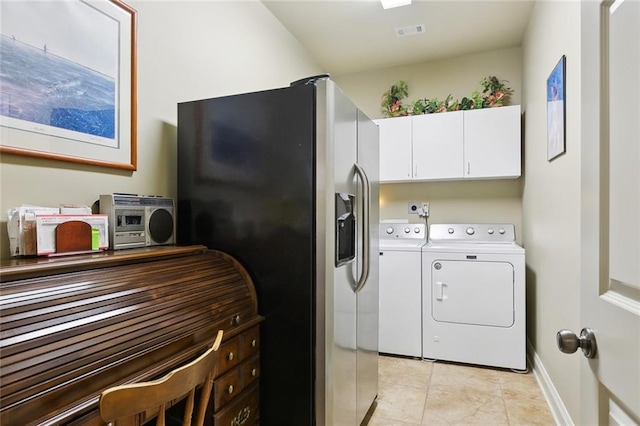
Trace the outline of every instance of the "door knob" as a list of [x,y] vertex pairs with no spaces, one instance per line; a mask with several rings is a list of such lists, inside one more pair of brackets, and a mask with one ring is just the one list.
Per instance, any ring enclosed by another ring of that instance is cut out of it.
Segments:
[[572,353],[576,352],[578,348],[581,348],[585,357],[590,359],[596,356],[597,345],[594,333],[590,328],[583,328],[579,336],[570,330],[563,329],[557,332],[556,339],[558,348],[564,353]]

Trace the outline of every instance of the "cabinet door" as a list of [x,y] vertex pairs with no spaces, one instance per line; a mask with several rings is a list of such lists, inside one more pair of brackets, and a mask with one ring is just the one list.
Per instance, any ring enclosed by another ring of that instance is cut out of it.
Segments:
[[413,179],[423,180],[463,178],[463,112],[447,112],[415,116],[413,118]]
[[521,171],[521,156],[520,105],[503,107],[464,111],[464,178],[493,178],[497,177],[510,178],[520,177]]
[[380,182],[406,181],[411,179],[412,161],[412,153],[411,142],[412,132],[411,128],[412,124],[411,117],[400,117],[396,118],[381,119],[373,121],[379,126],[380,148]]

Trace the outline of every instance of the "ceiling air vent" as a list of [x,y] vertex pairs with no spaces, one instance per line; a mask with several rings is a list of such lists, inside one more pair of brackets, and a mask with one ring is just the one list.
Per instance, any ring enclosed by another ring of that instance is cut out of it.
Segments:
[[425,33],[425,25],[423,24],[415,24],[417,25],[413,25],[394,29],[397,36],[401,37],[418,34],[422,34]]

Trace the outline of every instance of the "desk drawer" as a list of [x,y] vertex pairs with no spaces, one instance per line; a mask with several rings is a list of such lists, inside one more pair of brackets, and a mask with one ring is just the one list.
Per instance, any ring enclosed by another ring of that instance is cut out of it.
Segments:
[[260,360],[258,354],[251,359],[246,362],[242,365],[243,379],[243,383],[246,388],[248,386],[260,377]]
[[214,380],[213,396],[215,407],[221,407],[230,401],[242,392],[244,388],[248,386],[258,379],[260,375],[260,362],[259,355],[257,355],[242,364],[242,365],[231,370]]
[[255,327],[242,334],[241,339],[242,355],[242,359],[245,359],[258,352],[260,348],[260,331],[259,327]]
[[239,353],[240,345],[240,336],[232,339],[228,341],[223,343],[220,348],[220,354],[218,372],[219,374],[223,374],[230,369],[235,366],[239,364],[241,360],[240,351]]
[[216,409],[221,407],[232,399],[237,395],[240,394],[243,388],[242,372],[242,368],[236,368],[215,379],[213,391],[214,401]]
[[214,415],[214,426],[251,426],[259,424],[259,383],[256,381],[253,385],[248,388],[232,403],[225,407]]

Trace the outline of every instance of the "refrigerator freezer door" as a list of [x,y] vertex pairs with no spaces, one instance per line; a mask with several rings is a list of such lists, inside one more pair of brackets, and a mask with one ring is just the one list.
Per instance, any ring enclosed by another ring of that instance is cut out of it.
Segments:
[[[256,286],[259,313],[266,318],[261,325],[260,422],[263,426],[329,425],[316,422],[316,360],[318,353],[316,334],[316,311],[324,308],[324,302],[316,300],[316,202],[316,107],[315,86],[309,85],[182,103],[178,106],[178,228],[179,244],[204,244],[232,255],[247,268]],[[330,189],[331,202],[333,209],[334,190]]]

